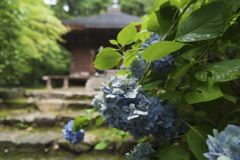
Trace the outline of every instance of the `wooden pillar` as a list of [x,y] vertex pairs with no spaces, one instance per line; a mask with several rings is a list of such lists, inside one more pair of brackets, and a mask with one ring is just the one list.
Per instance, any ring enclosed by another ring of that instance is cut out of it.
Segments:
[[52,89],[51,80],[52,79],[48,78],[46,84],[47,89]]
[[68,89],[69,87],[69,82],[68,78],[64,78],[63,81],[63,87],[64,89]]

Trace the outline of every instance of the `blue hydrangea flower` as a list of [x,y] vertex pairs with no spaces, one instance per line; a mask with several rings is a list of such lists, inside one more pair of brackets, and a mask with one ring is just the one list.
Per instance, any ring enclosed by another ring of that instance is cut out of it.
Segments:
[[65,129],[62,130],[63,136],[64,134],[64,139],[68,140],[69,141],[73,144],[78,144],[83,141],[84,137],[84,131],[83,129],[73,132],[72,133],[72,129],[74,121],[72,120],[70,121],[69,121],[67,125],[66,124]]
[[150,158],[155,152],[155,151],[151,146],[149,143],[150,142],[145,142],[147,143],[142,143],[136,144],[138,145],[134,147],[133,151],[129,151],[132,153],[129,154],[128,152],[126,155],[126,160],[150,160]]
[[[100,103],[95,103],[99,100],[94,100],[93,103],[96,104],[95,108],[99,108],[101,115],[109,122],[110,127],[117,128],[123,131],[128,132],[135,138],[133,139],[148,137],[151,133],[160,141],[165,141],[169,140],[175,129],[179,121],[178,114],[170,102],[166,104],[156,96],[152,97],[151,98],[148,94],[141,90],[141,86],[136,86],[136,78],[127,78],[127,75],[122,76],[118,75],[109,79],[100,90],[103,92],[103,98],[104,100]],[[186,132],[181,129],[175,134],[179,135]]]
[[[157,60],[153,61],[152,62],[150,67],[149,70],[155,70],[160,73],[163,73],[170,72],[172,67],[175,60],[175,54],[174,53],[167,55],[167,56]],[[139,81],[143,75],[146,62],[141,55],[136,56],[138,57],[136,58],[130,66],[129,68],[132,73],[131,72],[131,76],[137,78]],[[142,44],[142,47],[144,50],[152,44],[156,43],[157,42],[162,40],[162,36],[161,39],[158,34],[152,33],[151,32],[151,36]]]
[[213,130],[214,136],[215,137],[208,135],[207,144],[209,148],[209,153],[205,153],[204,156],[209,160],[215,160],[219,159],[224,160],[239,160],[240,158],[240,127],[233,125],[228,125],[225,129],[225,130],[220,133],[215,129]]
[[103,101],[104,99],[103,94],[98,94],[100,95],[95,95],[95,97],[93,99],[92,103],[94,107],[97,111],[100,111],[101,106],[104,102]]
[[[156,116],[156,113],[158,117],[155,123],[155,127],[151,130],[153,136],[157,138],[160,142],[169,141],[176,127],[180,120],[177,108],[175,108],[173,107],[171,102],[170,101],[165,104],[164,104],[162,100],[159,100],[157,96],[153,96],[155,97],[150,97],[149,99],[154,109],[153,112]],[[180,135],[185,134],[188,130],[187,126],[183,123],[181,123],[178,127],[176,131],[174,136],[176,137]]]
[[162,41],[162,37],[159,37],[159,35],[155,33],[152,32],[150,36],[148,38],[143,44],[142,42],[142,47],[144,50],[152,44],[153,44],[159,41]]

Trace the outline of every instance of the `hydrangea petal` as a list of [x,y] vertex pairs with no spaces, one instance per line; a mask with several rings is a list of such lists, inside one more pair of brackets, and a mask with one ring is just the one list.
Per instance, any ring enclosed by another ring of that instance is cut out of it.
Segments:
[[148,115],[148,112],[144,112],[139,110],[136,110],[132,113],[135,114],[144,115]]

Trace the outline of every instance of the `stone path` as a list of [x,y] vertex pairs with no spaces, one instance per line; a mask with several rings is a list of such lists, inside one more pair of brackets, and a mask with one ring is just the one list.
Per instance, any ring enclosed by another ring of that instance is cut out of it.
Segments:
[[[77,145],[73,145],[63,138],[62,130],[69,120],[71,120],[80,115],[86,114],[86,109],[91,109],[93,108],[91,100],[94,96],[100,92],[80,91],[81,92],[72,91],[60,91],[42,92],[36,91],[38,92],[26,92],[25,97],[21,97],[18,99],[13,99],[7,100],[3,103],[0,103],[0,160],[78,160],[124,160],[125,158],[124,153],[130,151],[136,143],[130,138],[126,140],[121,144],[117,144],[118,138],[113,138],[107,139],[111,142],[109,146],[103,150],[94,150],[95,145],[104,139],[105,135],[105,131],[110,131],[107,123],[105,123],[98,128],[94,126],[94,122],[84,127],[85,131],[85,137],[83,142]],[[93,120],[95,118],[100,114],[96,112],[92,118]]]

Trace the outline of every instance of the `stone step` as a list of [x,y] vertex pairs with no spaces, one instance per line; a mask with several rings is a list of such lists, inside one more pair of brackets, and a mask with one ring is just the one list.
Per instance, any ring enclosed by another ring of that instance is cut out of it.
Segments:
[[72,100],[54,99],[42,99],[34,98],[30,97],[30,98],[7,100],[2,103],[0,103],[0,108],[3,109],[9,108],[11,109],[22,108],[35,107],[39,109],[41,111],[51,111],[67,109],[71,108],[82,109],[89,109],[93,108],[92,102],[90,100],[86,101],[80,100]]
[[[100,151],[94,150],[95,145],[101,141],[105,137],[104,132],[97,132],[85,131],[84,141],[77,145],[74,145],[67,141],[63,139],[63,135],[59,129],[53,131],[54,129],[49,130],[50,128],[44,130],[42,129],[24,130],[12,129],[8,127],[2,127],[0,130],[0,150],[2,151],[0,154],[0,159],[13,159],[14,156],[26,156],[20,159],[27,159],[27,155],[34,159],[43,159],[47,157],[51,156],[55,157],[60,155],[70,158],[67,160],[83,159],[90,160],[89,157],[93,160],[100,160],[100,158],[105,158],[105,160],[113,160],[118,158],[125,159],[124,153],[120,154],[122,150],[131,149],[137,143],[130,138],[125,141],[119,145],[117,144],[118,138],[112,138],[108,139],[111,143],[108,147]],[[103,128],[99,130],[109,131],[109,128]],[[34,154],[37,157],[33,157]]]
[[31,97],[42,99],[72,99],[83,100],[90,99],[90,100],[96,95],[101,93],[98,91],[88,91],[84,90],[80,91],[66,91],[58,90],[55,90],[46,92],[38,91],[30,91],[32,92],[27,91],[24,96]]
[[[5,125],[11,125],[16,127],[20,127],[24,128],[30,126],[36,127],[43,126],[62,126],[62,127],[69,121],[74,119],[75,117],[83,115],[87,113],[84,109],[73,109],[53,111],[45,111],[37,110],[34,108],[29,108],[27,109],[21,109],[1,110],[0,113],[0,123],[4,124]],[[101,114],[97,112],[95,112],[92,118],[94,118],[99,115]]]

